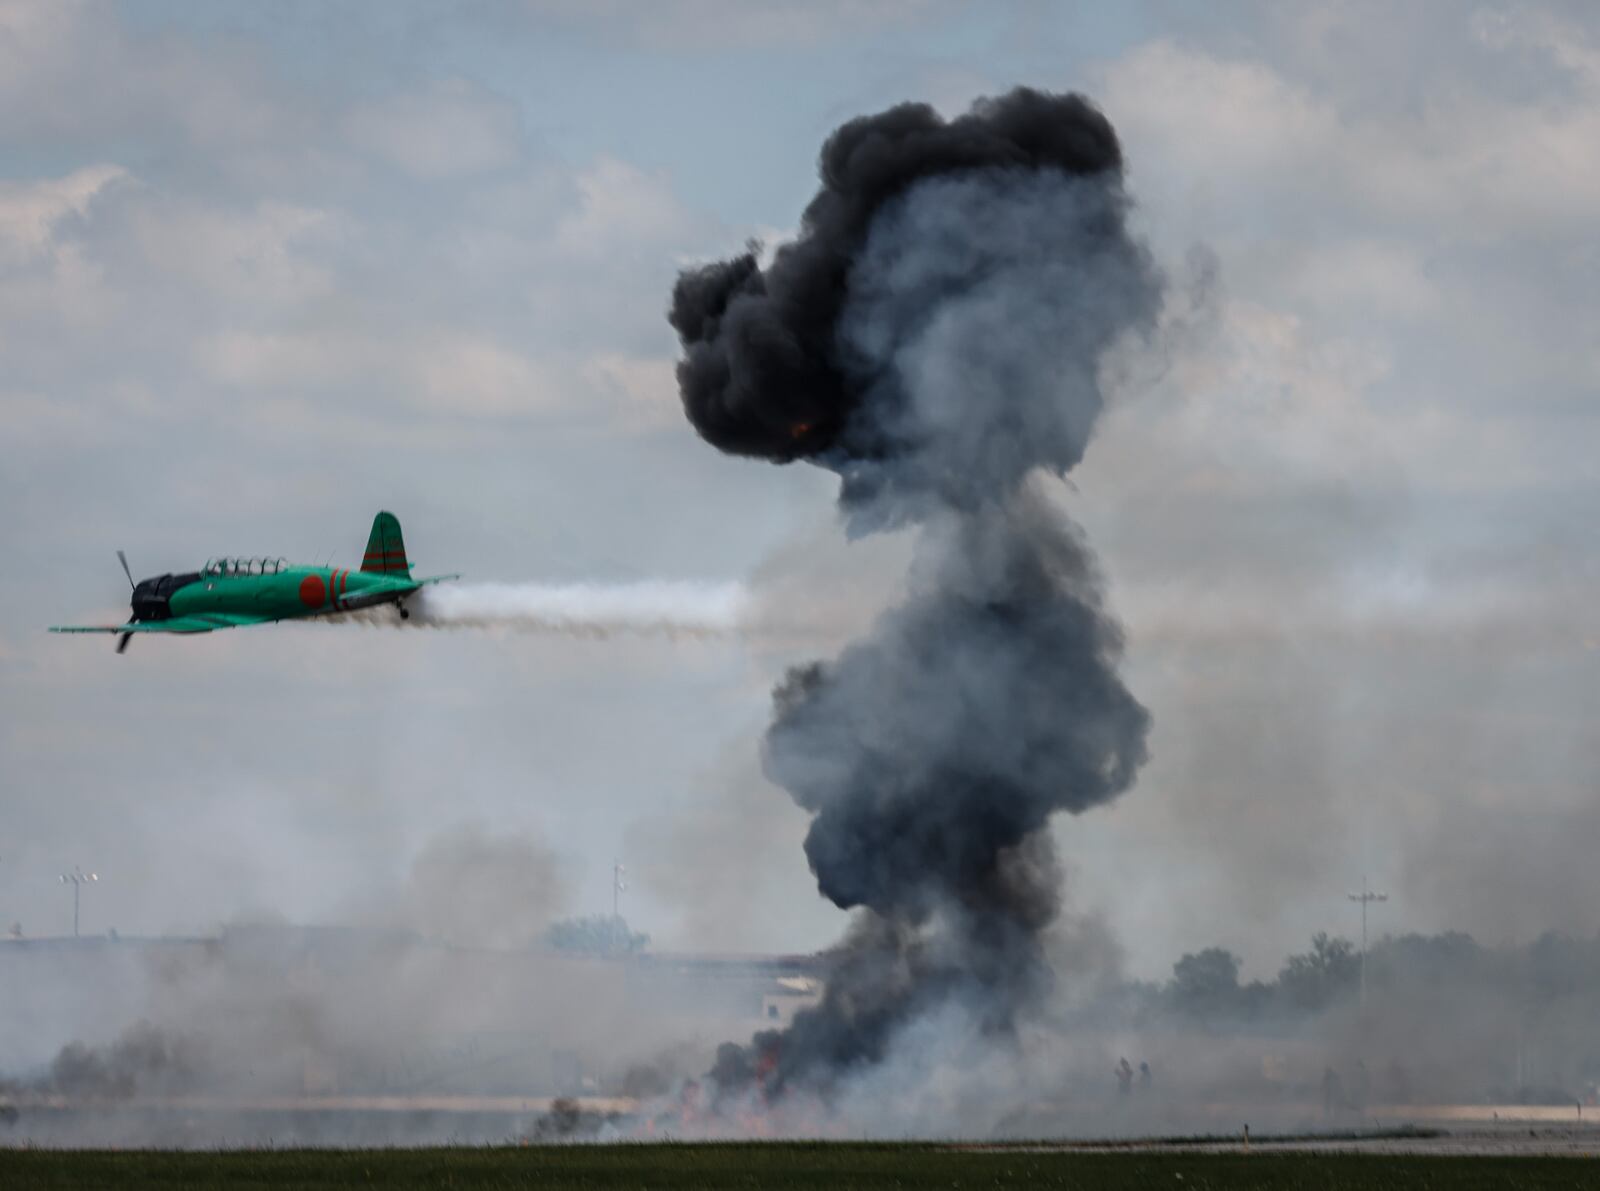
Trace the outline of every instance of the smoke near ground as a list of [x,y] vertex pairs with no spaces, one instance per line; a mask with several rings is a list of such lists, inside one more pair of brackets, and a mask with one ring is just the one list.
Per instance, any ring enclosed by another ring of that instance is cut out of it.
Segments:
[[50,1065],[47,1087],[68,1096],[126,1099],[140,1093],[187,1090],[198,1079],[203,1068],[203,1046],[190,1035],[168,1033],[143,1020],[126,1029],[117,1039],[101,1048],[75,1041],[64,1046]]
[[917,526],[906,598],[835,658],[793,668],[779,685],[762,755],[766,774],[812,817],[804,848],[821,893],[843,909],[863,911],[834,959],[823,1001],[783,1030],[724,1047],[711,1076],[720,1097],[791,1103],[839,1097],[897,1057],[1009,1051],[1052,983],[1043,939],[1059,911],[1060,879],[1046,825],[1057,811],[1082,812],[1127,790],[1145,759],[1149,716],[1117,677],[1121,633],[1104,610],[1096,567],[1082,535],[1033,488],[1041,472],[1062,477],[1081,460],[1105,401],[1101,377],[1113,352],[1154,325],[1163,287],[1147,253],[1129,234],[1120,149],[1111,125],[1085,98],[1018,89],[948,122],[926,105],[908,104],[846,123],[822,147],[820,189],[803,214],[800,233],[762,270],[753,253],[683,274],[669,316],[684,345],[678,377],[687,417],[712,446],[781,463],[804,459],[840,474],[840,510],[851,533]]
[[239,926],[205,938],[0,944],[0,988],[8,1012],[0,1030],[0,1142],[74,1145],[377,1144],[459,1141],[504,1142],[535,1128],[541,1100],[624,1095],[641,1062],[655,1062],[673,1078],[708,1061],[714,1043],[696,1038],[741,1016],[722,988],[703,988],[691,1012],[678,985],[627,963],[533,947],[483,948],[396,931],[339,927]]
[[538,836],[462,825],[422,841],[392,882],[375,888],[367,900],[330,907],[331,926],[239,921],[201,936],[0,939],[0,1142],[68,1145],[415,1144],[426,1141],[502,1142],[563,1123],[565,1111],[541,1118],[540,1102],[582,1096],[581,1125],[597,1126],[596,1098],[622,1098],[704,1067],[731,1022],[758,1016],[760,976],[714,972],[704,980],[635,957],[554,945],[552,929],[570,909],[572,858]]
[[414,857],[400,886],[386,889],[369,905],[353,906],[355,920],[372,926],[414,932],[422,938],[463,946],[505,949],[531,946],[541,940],[550,924],[571,904],[569,865],[544,840],[529,834],[495,834],[480,828],[460,826],[428,841]]

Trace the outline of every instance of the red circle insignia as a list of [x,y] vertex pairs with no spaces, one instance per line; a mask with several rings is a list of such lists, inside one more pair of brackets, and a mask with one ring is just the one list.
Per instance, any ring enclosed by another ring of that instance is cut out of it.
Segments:
[[323,580],[320,576],[313,574],[302,579],[299,588],[299,596],[302,603],[309,608],[319,607],[325,600],[325,588]]

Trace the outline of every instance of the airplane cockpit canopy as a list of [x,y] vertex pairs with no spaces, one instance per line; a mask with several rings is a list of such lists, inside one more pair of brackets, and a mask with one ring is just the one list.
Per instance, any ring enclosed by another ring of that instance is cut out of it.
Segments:
[[289,565],[286,559],[246,558],[215,558],[208,560],[202,573],[206,577],[220,576],[227,577],[270,575],[288,569]]

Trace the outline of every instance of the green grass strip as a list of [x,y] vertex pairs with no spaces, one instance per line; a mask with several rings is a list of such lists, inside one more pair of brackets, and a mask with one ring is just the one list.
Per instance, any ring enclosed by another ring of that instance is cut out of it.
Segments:
[[850,1188],[1061,1188],[1079,1191],[1208,1191],[1213,1188],[1314,1189],[1325,1191],[1568,1189],[1600,1187],[1600,1162],[1564,1157],[1484,1157],[1305,1153],[1039,1152],[1017,1148],[975,1151],[914,1144],[676,1144],[398,1150],[273,1150],[212,1152],[0,1150],[0,1187],[7,1191],[164,1188],[299,1189],[378,1187],[394,1189],[535,1188],[551,1189]]

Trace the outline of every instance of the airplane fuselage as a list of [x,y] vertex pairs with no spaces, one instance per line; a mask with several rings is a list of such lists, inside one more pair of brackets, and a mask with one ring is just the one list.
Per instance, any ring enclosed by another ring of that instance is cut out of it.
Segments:
[[270,561],[242,560],[209,563],[201,572],[158,576],[141,581],[134,587],[132,604],[136,620],[149,622],[212,614],[243,615],[272,621],[331,614],[399,600],[417,589],[417,584],[407,577],[335,567],[293,566]]

